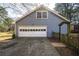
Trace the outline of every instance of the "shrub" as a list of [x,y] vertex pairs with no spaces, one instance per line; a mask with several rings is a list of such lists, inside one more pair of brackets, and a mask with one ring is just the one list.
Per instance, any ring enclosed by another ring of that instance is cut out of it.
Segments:
[[15,34],[13,34],[12,37],[13,40],[15,38]]
[[[56,38],[59,38],[59,33],[57,32],[52,32],[52,36]],[[67,35],[65,34],[61,34],[61,39],[67,39]]]
[[59,38],[59,33],[57,32],[52,32],[52,37]]

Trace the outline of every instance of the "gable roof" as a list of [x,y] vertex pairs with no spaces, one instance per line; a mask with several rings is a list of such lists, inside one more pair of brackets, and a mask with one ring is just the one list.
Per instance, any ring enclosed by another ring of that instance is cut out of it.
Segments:
[[57,16],[61,18],[65,21],[70,22],[69,20],[62,16],[56,11],[54,11],[50,9],[43,5],[41,5],[37,7],[33,10],[28,13],[24,14],[23,16],[16,20],[16,22],[17,22],[24,18],[33,12],[37,10],[42,7],[51,12]]

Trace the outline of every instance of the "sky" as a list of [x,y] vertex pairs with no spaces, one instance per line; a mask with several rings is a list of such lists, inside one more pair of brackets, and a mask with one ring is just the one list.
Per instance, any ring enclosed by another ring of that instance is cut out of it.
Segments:
[[[78,3],[79,2],[79,0],[77,0],[75,1],[75,0],[0,0],[0,3],[41,3],[41,4],[46,4],[47,3],[51,4],[49,5],[49,8],[53,9],[55,7],[55,3]],[[12,18],[17,18],[17,17],[20,17],[22,14],[15,14],[15,13],[13,13],[11,10],[8,10],[8,13],[10,17],[12,17]],[[24,14],[24,13],[23,14]]]
[[[24,13],[25,15],[26,9],[25,11],[24,9],[22,14],[18,14],[14,13],[11,9],[7,9],[8,13],[8,16],[14,19],[15,19],[22,16]],[[51,2],[48,7],[51,9],[54,9],[55,5],[55,3],[51,4]],[[40,4],[47,5],[46,3],[42,3]]]

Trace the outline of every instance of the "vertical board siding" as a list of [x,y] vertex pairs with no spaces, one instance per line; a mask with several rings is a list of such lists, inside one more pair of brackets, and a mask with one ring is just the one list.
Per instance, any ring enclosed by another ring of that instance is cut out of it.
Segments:
[[[52,36],[52,32],[59,32],[59,25],[58,27],[59,23],[63,22],[64,21],[60,19],[62,18],[60,18],[49,11],[48,12],[48,19],[37,19],[36,16],[36,12],[31,13],[31,14],[26,17],[22,19],[18,22],[17,23],[16,27],[17,26],[18,27],[18,25],[28,25],[26,26],[31,25],[29,26],[33,25],[31,26],[36,25],[39,26],[37,25],[42,26],[40,25],[44,26],[43,25],[47,26],[47,36],[50,37]],[[65,24],[63,27],[64,29],[62,33],[66,33],[67,32]],[[43,10],[44,12],[44,9],[41,9],[37,11],[42,11]],[[18,29],[17,27],[16,30],[18,32]],[[47,11],[46,9],[45,11]],[[17,36],[18,34],[17,32]]]

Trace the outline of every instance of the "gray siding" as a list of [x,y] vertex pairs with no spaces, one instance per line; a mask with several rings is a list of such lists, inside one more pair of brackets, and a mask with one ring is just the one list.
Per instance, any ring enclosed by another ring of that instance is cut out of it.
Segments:
[[63,34],[67,34],[67,24],[63,24],[61,27],[61,33]]
[[[34,25],[39,25],[42,26],[40,25],[44,26],[43,25],[47,26],[47,36],[50,37],[52,36],[52,32],[59,32],[59,25],[58,27],[59,23],[63,22],[64,21],[60,19],[62,18],[60,18],[49,11],[48,12],[48,19],[36,19],[36,12],[31,13],[30,15],[24,18],[16,23],[16,36],[18,33],[18,24],[19,26],[23,25],[28,26],[29,25],[33,26]],[[67,33],[67,26],[65,24],[64,27],[62,28],[64,28],[62,33]],[[43,9],[42,9],[40,10],[45,10]]]

